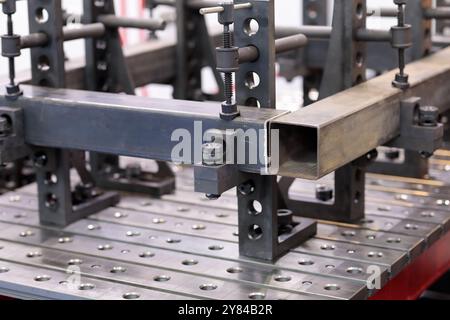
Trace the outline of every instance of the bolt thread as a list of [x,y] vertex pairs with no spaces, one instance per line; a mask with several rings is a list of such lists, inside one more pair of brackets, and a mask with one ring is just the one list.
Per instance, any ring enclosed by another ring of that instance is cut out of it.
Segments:
[[228,104],[232,104],[233,90],[233,78],[231,73],[225,73],[224,76],[224,92],[227,105]]
[[228,30],[229,31],[224,31],[223,36],[223,42],[224,48],[231,48],[233,45],[233,33]]
[[398,8],[398,26],[403,27],[405,23],[404,7],[403,5],[399,5]]

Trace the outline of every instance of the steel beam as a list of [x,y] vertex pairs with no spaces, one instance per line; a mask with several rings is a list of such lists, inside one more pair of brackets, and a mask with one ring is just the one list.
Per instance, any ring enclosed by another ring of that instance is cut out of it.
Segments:
[[400,101],[408,97],[415,96],[422,97],[424,104],[438,106],[442,112],[449,108],[450,98],[447,93],[450,85],[450,49],[445,49],[433,55],[408,65],[407,70],[411,77],[411,89],[404,94],[399,90],[392,88],[391,83],[395,70],[357,86],[318,102],[310,107],[283,116],[273,121],[272,128],[280,128],[280,160],[281,166],[279,175],[311,179],[316,179],[334,171],[343,165],[352,161],[378,146],[386,143],[398,134],[400,119]]
[[[167,161],[171,160],[171,152],[176,143],[170,141],[170,134],[180,127],[194,133],[194,121],[203,121],[203,131],[210,129],[243,128],[265,129],[268,122],[271,129],[280,129],[280,175],[299,178],[317,179],[356,159],[373,149],[388,142],[400,134],[400,101],[411,96],[420,96],[425,105],[435,105],[445,112],[450,104],[450,98],[447,93],[450,82],[450,49],[445,49],[429,57],[408,65],[407,69],[411,77],[411,89],[405,93],[391,87],[391,81],[394,71],[318,102],[314,106],[283,115],[280,111],[241,107],[242,116],[229,124],[219,120],[220,104],[151,99],[139,97],[68,90],[58,90],[24,86],[24,96],[16,102],[10,102],[2,97],[0,103],[4,105],[22,107],[25,115],[25,138],[28,143],[40,146],[86,150],[154,159]],[[254,172],[262,166],[244,166],[244,170]]]

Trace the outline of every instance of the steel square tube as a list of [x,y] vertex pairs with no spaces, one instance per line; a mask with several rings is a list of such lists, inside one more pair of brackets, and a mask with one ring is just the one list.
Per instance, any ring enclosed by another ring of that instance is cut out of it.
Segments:
[[280,117],[272,123],[271,128],[280,129],[280,175],[310,179],[317,179],[356,159],[371,150],[388,142],[399,134],[400,124],[400,101],[405,98],[413,96],[421,97],[423,104],[437,106],[442,112],[450,108],[450,96],[447,91],[450,86],[450,49],[445,49],[437,53],[414,63],[408,64],[407,71],[410,75],[411,88],[406,93],[392,87],[391,83],[396,71],[390,72],[292,113]]
[[[241,117],[231,122],[221,120],[219,116],[221,103],[177,100],[152,99],[136,96],[65,89],[53,89],[26,85],[22,85],[23,97],[12,102],[0,95],[0,105],[9,105],[23,108],[24,113],[25,141],[31,145],[70,149],[75,149],[167,161],[178,160],[172,158],[172,150],[180,141],[171,141],[172,133],[178,129],[186,130],[192,137],[191,148],[192,162],[186,164],[201,163],[203,135],[209,129],[223,130],[228,129],[254,129],[259,138],[257,150],[264,153],[266,148],[267,125],[272,119],[285,113],[284,111],[257,109],[250,107],[241,107]],[[261,160],[256,163],[247,163],[240,166],[242,171],[257,172],[266,167]],[[194,155],[201,158],[196,160]]]
[[[92,151],[169,161],[175,143],[170,140],[171,133],[177,129],[185,129],[193,133],[195,121],[202,121],[204,131],[211,129],[266,129],[265,136],[269,136],[269,130],[280,129],[280,175],[310,179],[318,179],[398,136],[400,131],[400,100],[412,96],[420,96],[424,104],[434,105],[445,111],[450,107],[450,97],[447,92],[450,85],[450,48],[406,66],[410,75],[411,89],[405,93],[390,86],[395,71],[388,73],[299,110],[291,113],[247,107],[241,107],[242,116],[231,122],[221,121],[219,117],[220,103],[151,99],[132,96],[61,89],[52,89],[22,85],[25,94],[15,103],[0,97],[1,104],[24,108],[26,142],[34,145]],[[243,171],[257,172],[262,168],[262,164],[240,166]]]

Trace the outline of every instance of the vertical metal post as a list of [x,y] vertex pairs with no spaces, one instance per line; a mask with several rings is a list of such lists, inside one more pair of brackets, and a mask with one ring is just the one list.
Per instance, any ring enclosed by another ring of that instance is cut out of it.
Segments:
[[177,45],[176,50],[177,58],[176,75],[174,91],[174,98],[178,99],[195,100],[204,100],[201,88],[201,74],[203,62],[202,58],[200,38],[201,32],[205,32],[206,28],[204,18],[195,10],[189,8],[187,1],[181,0],[176,0],[177,23]]
[[238,47],[243,47],[251,45],[259,49],[259,59],[253,62],[242,64],[239,70],[236,74],[236,83],[237,101],[238,105],[254,106],[264,108],[276,108],[276,88],[275,79],[276,75],[275,68],[276,57],[275,46],[274,0],[255,0],[251,1],[239,0],[234,2],[236,4],[249,2],[253,4],[251,9],[243,9],[235,11],[235,23],[234,27],[235,39],[235,45]]
[[[328,25],[328,7],[329,5],[328,0],[319,1],[313,0],[303,0],[303,25],[310,25],[321,26]],[[306,106],[318,100],[312,96],[312,91],[316,90],[319,95],[318,98],[320,98],[320,94],[319,90],[323,75],[323,69],[309,68],[303,78],[303,87],[304,99],[303,105]],[[303,59],[307,58],[310,54],[306,53],[303,56]],[[311,50],[309,46],[303,49],[306,52],[309,50]]]
[[321,98],[327,97],[365,81],[366,63],[366,44],[356,40],[355,33],[357,29],[366,27],[367,9],[365,0],[361,0],[343,1],[339,0],[334,2],[333,25],[324,77],[321,88]]
[[[135,95],[135,85],[126,63],[122,49],[120,35],[117,28],[108,28],[104,37],[95,39],[86,39],[86,79],[87,89],[92,91],[115,92],[124,92],[130,95]],[[127,175],[127,170],[120,168],[119,156],[114,155],[102,154],[91,152],[90,157],[91,171],[97,185],[101,187],[116,190],[132,191],[146,193],[153,196],[160,196],[168,193],[172,193],[175,187],[175,178],[169,166],[163,162],[158,162],[158,171],[150,174],[139,169],[137,174]],[[114,1],[110,0],[98,1],[84,0],[84,23],[96,23],[100,14],[115,14]]]
[[[65,86],[65,78],[64,57],[62,29],[63,23],[61,0],[46,1],[38,0],[28,2],[29,25],[30,33],[45,32],[49,39],[48,46],[31,48],[31,56],[32,84],[36,85],[60,88]],[[70,160],[69,151],[49,148],[34,150],[34,160],[36,168],[36,177],[38,185],[38,194],[40,218],[41,223],[62,224],[66,224],[67,214],[72,208],[72,203],[70,179]]]
[[[356,40],[356,30],[366,27],[367,9],[365,0],[336,0],[334,4],[332,30],[329,46],[328,55],[320,91],[321,99],[325,98],[365,81],[366,77],[366,44]],[[337,170],[335,174],[334,202],[310,202],[293,200],[289,198],[289,189],[295,179],[284,178],[280,179],[280,189],[288,208],[303,216],[337,221],[354,222],[364,217],[365,188],[365,175],[366,157],[361,158]],[[370,161],[372,156],[368,155]]]
[[[240,173],[244,176],[240,180],[247,181],[238,187],[239,246],[240,254],[247,257],[266,260],[273,260],[307,239],[316,233],[316,222],[305,218],[301,223],[291,221],[293,214],[288,210],[280,208],[283,204],[278,189],[277,176],[266,176],[258,174],[248,174]],[[236,92],[238,104],[264,108],[276,108],[275,71],[275,43],[274,0],[262,0],[244,1],[238,0],[235,4],[250,2],[253,7],[236,11],[234,28],[235,36],[235,46],[242,47],[250,45],[257,47],[260,57],[255,61],[249,63],[241,64],[236,76]]]
[[[84,160],[84,152],[77,151],[72,153],[68,150],[49,148],[34,148],[33,158],[36,169],[36,176],[38,187],[39,215],[41,223],[64,226],[81,218],[101,209],[114,204],[119,200],[117,194],[101,194],[93,200],[85,203],[74,203],[71,187],[70,172],[72,163],[76,164],[77,169],[82,170],[81,166],[84,166],[84,162],[75,160]],[[60,0],[33,0],[28,3],[30,33],[45,32],[49,39],[48,45],[31,48],[32,78],[32,84],[36,85],[60,88],[65,87],[65,70],[64,65],[65,59],[63,47],[63,14]]]

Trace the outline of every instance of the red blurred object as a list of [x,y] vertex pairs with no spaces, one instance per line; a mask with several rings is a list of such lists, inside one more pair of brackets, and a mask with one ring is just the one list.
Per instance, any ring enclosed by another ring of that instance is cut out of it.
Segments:
[[421,294],[437,280],[450,269],[450,233],[447,233],[444,237],[430,247],[417,259],[407,267],[376,294],[370,300],[414,300],[420,297]]

